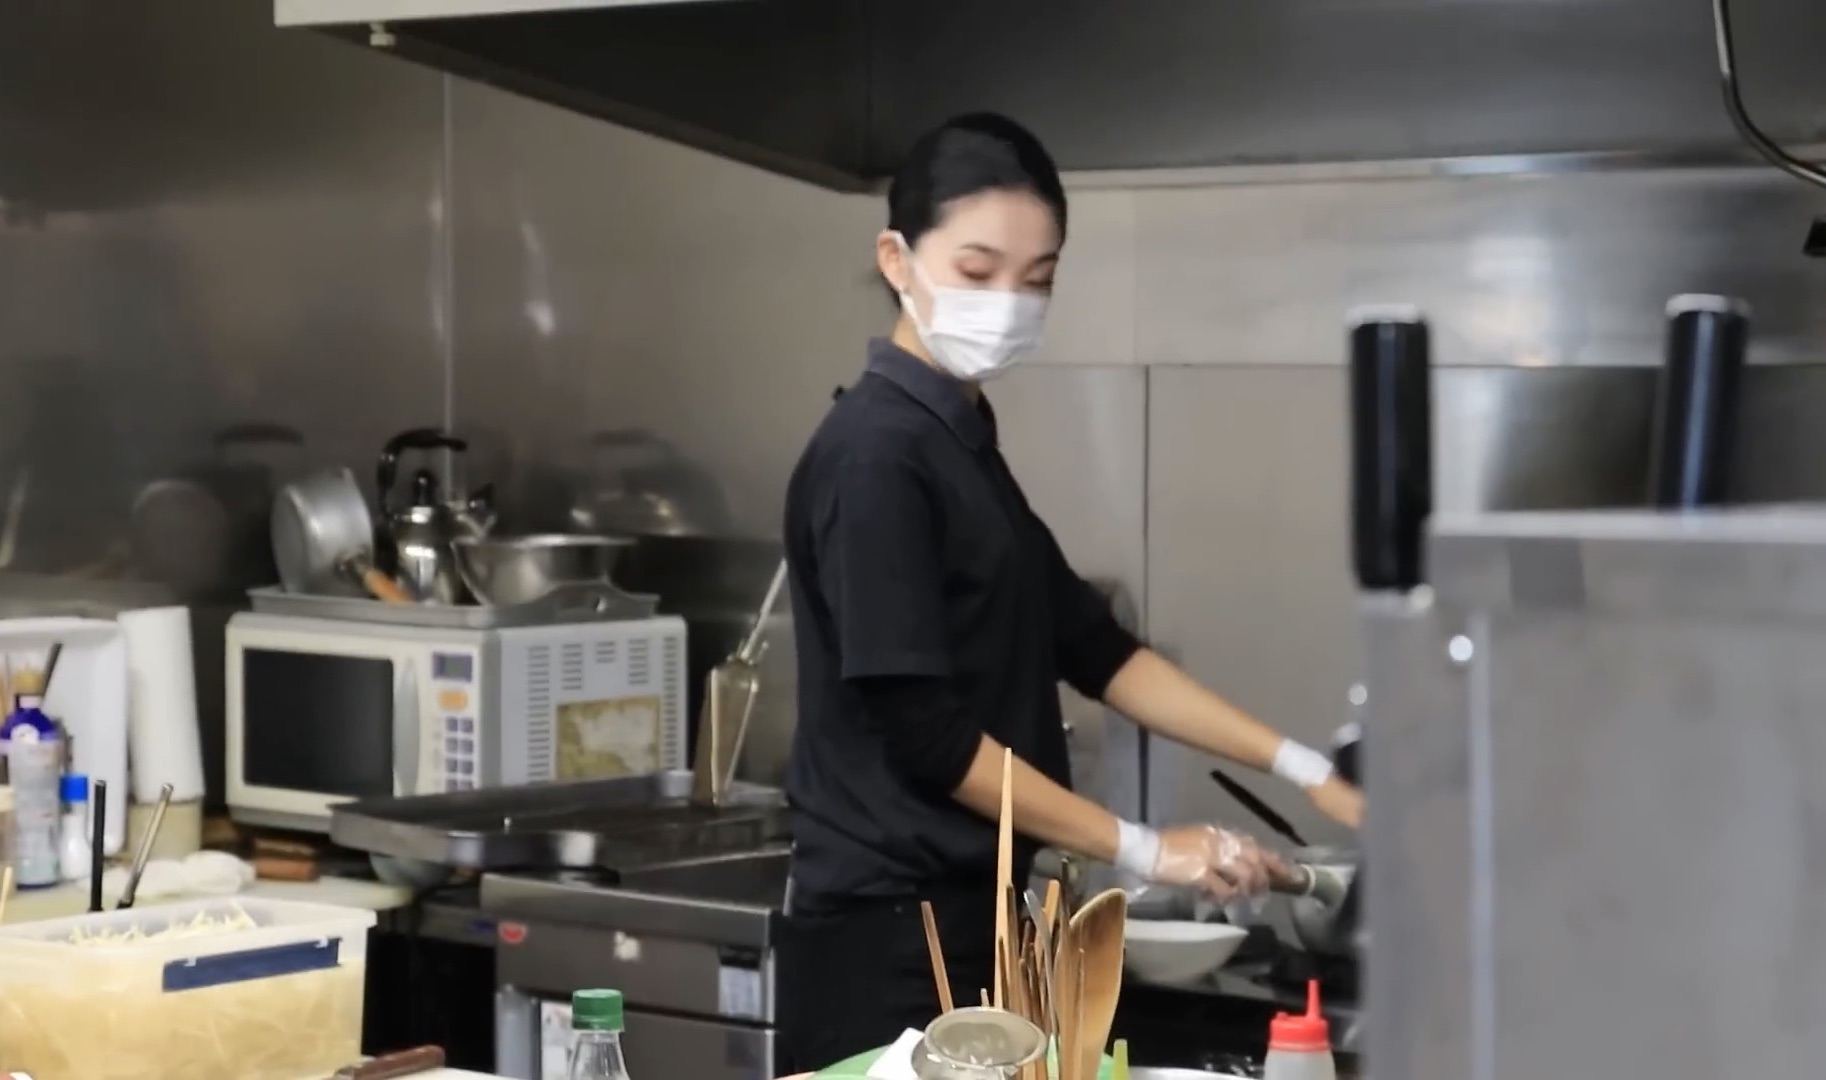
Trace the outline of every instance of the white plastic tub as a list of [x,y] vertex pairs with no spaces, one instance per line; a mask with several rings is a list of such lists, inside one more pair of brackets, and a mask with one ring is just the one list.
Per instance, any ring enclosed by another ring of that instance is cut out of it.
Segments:
[[186,902],[0,927],[0,1072],[23,1071],[37,1080],[295,1080],[298,1076],[326,1075],[359,1058],[367,936],[377,917],[368,910],[252,898]]

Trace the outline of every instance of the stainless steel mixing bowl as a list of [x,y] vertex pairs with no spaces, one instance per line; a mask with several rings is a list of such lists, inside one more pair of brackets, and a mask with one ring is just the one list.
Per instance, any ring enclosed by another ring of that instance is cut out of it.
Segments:
[[458,538],[452,542],[461,576],[478,599],[489,606],[511,606],[539,599],[561,586],[610,582],[615,565],[633,543],[631,539],[599,535],[567,534],[541,534],[513,537]]

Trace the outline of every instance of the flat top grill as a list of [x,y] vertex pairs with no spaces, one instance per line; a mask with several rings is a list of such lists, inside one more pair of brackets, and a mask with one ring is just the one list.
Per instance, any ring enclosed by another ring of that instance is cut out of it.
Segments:
[[751,850],[786,837],[786,812],[783,793],[771,788],[737,784],[725,806],[700,806],[689,801],[691,774],[680,771],[630,778],[486,789],[428,796],[361,801],[334,809],[331,834],[336,843],[372,854],[471,869],[531,871],[590,870],[619,874],[655,863]]

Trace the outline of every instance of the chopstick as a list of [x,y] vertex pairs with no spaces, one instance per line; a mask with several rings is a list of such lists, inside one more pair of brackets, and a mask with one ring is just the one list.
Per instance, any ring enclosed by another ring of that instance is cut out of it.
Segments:
[[10,864],[0,868],[0,924],[4,924],[4,916],[6,905],[11,893],[13,874],[12,866]]
[[921,910],[928,950],[935,980],[941,1015],[953,1011],[954,1005],[946,967],[932,906],[929,901],[921,901]]

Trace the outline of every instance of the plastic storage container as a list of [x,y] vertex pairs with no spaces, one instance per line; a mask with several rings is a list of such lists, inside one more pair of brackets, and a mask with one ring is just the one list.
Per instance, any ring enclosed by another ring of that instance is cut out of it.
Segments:
[[0,1037],[6,1066],[42,1080],[289,1080],[331,1073],[359,1058],[367,936],[377,917],[371,911],[314,904],[245,898],[193,901],[0,928]]

